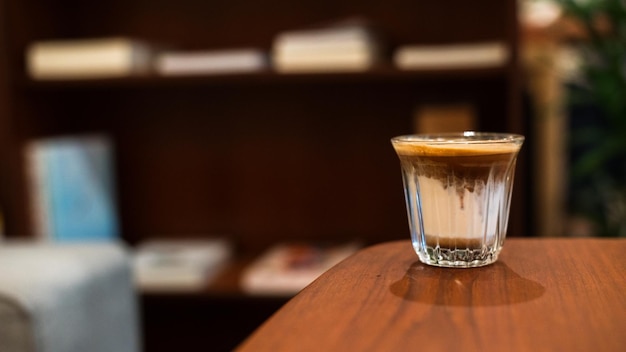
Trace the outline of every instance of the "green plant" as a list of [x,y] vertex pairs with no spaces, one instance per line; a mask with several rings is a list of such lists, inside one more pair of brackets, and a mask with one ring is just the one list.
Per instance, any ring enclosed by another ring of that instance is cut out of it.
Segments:
[[574,126],[570,132],[571,148],[577,152],[571,162],[571,193],[570,211],[583,215],[595,223],[598,235],[607,236],[626,236],[626,0],[557,0],[568,17],[577,21],[584,30],[584,36],[575,42],[582,54],[581,79],[572,91],[570,102],[571,106],[584,107],[591,118],[584,124]]

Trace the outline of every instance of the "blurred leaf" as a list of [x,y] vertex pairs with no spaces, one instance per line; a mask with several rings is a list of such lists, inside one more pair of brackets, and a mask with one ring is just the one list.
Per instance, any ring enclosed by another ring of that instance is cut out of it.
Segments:
[[[593,106],[592,119],[586,120],[593,126],[581,125],[570,131],[570,147],[575,148],[581,154],[574,154],[570,171],[574,186],[571,196],[571,205],[574,210],[582,211],[588,219],[593,219],[603,235],[622,236],[626,234],[626,0],[556,0],[568,16],[578,20],[588,34],[587,40],[577,41],[583,57],[580,83],[568,98],[568,105],[582,108],[589,112],[588,108]],[[602,27],[598,26],[598,20],[604,21]]]
[[602,166],[607,164],[609,160],[620,155],[622,153],[626,152],[626,146],[623,140],[616,138],[608,138],[599,143],[595,148],[589,150],[580,156],[580,158],[572,165],[572,176],[579,178],[584,178],[604,168]]
[[571,145],[574,146],[588,145],[589,144],[597,143],[605,138],[606,134],[606,129],[599,127],[586,127],[588,128],[574,130],[570,132],[569,140]]

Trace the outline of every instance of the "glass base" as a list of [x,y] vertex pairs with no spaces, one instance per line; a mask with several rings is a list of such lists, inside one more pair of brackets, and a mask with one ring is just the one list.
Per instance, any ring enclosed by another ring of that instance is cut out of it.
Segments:
[[425,264],[442,267],[465,268],[469,268],[485,266],[493,263],[497,261],[499,250],[485,248],[479,249],[466,249],[456,248],[452,249],[439,247],[431,247],[427,246],[422,249],[416,248],[416,251],[421,262]]

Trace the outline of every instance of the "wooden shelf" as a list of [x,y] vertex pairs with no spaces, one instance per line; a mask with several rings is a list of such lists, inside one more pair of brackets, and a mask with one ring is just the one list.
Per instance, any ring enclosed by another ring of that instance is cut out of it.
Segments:
[[237,74],[236,73],[205,75],[200,74],[191,76],[165,76],[151,75],[131,77],[96,79],[66,80],[55,79],[45,80],[38,80],[26,79],[24,85],[27,89],[62,89],[99,87],[112,88],[153,88],[175,86],[191,87],[195,86],[232,85],[256,85],[261,86],[287,84],[306,84],[327,83],[340,84],[344,83],[393,82],[435,81],[442,80],[461,81],[465,80],[501,78],[505,79],[510,72],[506,66],[488,68],[464,69],[400,70],[392,67],[382,66],[367,71],[359,72],[298,73],[278,73],[271,71]]

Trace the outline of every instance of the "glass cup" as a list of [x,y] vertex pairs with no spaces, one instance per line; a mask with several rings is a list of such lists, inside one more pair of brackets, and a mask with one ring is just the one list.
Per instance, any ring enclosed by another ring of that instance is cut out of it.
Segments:
[[431,135],[409,135],[392,138],[391,142],[400,160],[412,244],[421,262],[431,265],[446,267],[477,267],[487,265],[496,261],[506,236],[516,160],[524,139],[521,135],[497,133],[463,132]]

